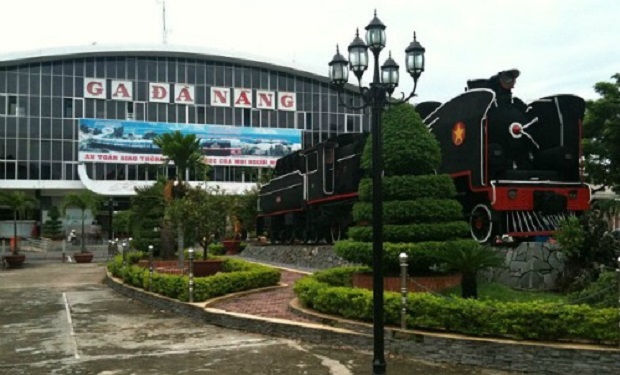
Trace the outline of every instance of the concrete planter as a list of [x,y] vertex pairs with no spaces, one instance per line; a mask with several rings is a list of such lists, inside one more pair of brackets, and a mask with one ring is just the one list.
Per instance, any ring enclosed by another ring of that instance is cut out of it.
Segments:
[[215,259],[209,259],[207,260],[194,260],[193,269],[193,273],[195,277],[204,277],[212,275],[222,271],[222,266],[223,260]]
[[79,252],[81,253],[74,253],[74,258],[76,263],[90,263],[92,260],[94,256],[94,254],[89,252],[83,253]]
[[[461,274],[453,274],[455,275],[418,277],[408,277],[408,285],[407,287],[409,292],[434,292],[439,291],[460,285],[461,281]],[[373,277],[372,273],[358,273],[353,275],[352,283],[354,287],[362,288],[372,290],[373,288]],[[400,292],[401,284],[400,277],[384,277],[384,291]]]
[[224,246],[226,250],[226,255],[236,255],[240,253],[240,249],[241,241],[237,240],[225,240],[221,242]]
[[8,254],[10,255],[5,255],[3,256],[3,260],[5,261],[9,268],[16,268],[21,267],[24,262],[25,262],[26,256],[22,254]]

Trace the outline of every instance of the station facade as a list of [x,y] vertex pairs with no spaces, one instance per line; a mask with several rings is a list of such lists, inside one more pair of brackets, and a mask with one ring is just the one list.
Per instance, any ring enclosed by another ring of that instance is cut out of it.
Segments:
[[[198,135],[207,160],[212,167],[208,176],[198,176],[191,172],[187,176],[192,183],[216,184],[231,193],[239,193],[255,185],[266,168],[272,168],[278,158],[297,149],[313,145],[337,134],[369,130],[369,115],[349,110],[339,104],[336,91],[331,88],[327,77],[279,64],[209,51],[170,46],[106,47],[97,45],[0,56],[0,191],[26,191],[40,201],[41,212],[36,220],[42,220],[44,211],[53,205],[59,205],[65,194],[87,189],[108,197],[116,205],[125,203],[138,187],[153,184],[160,176],[171,177],[176,173],[173,166],[163,168],[160,152],[151,145],[153,136],[177,130]],[[356,88],[348,87],[343,99],[354,104],[360,103]],[[7,211],[0,208],[0,220],[7,220]]]

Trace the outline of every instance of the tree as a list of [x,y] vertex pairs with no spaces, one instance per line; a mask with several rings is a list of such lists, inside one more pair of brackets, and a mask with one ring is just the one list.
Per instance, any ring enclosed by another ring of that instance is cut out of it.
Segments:
[[19,253],[19,244],[17,232],[17,220],[24,218],[28,210],[32,210],[36,208],[39,202],[34,198],[21,191],[13,192],[8,192],[0,191],[0,205],[8,207],[13,214],[14,234],[15,244],[12,252],[16,255]]
[[[171,258],[173,254],[165,252],[170,250],[173,246],[164,246],[164,239],[168,240],[168,233],[164,233],[163,219],[165,214],[164,185],[164,181],[159,181],[153,185],[146,187],[139,187],[135,189],[136,195],[131,198],[131,208],[132,218],[129,230],[133,236],[132,244],[139,250],[146,251],[150,245],[154,246],[154,253],[165,259]],[[165,228],[169,229],[169,226]]]
[[[164,191],[165,197],[169,202],[183,197],[186,189],[185,182],[185,174],[189,169],[197,171],[201,174],[205,171],[206,166],[199,141],[194,133],[185,135],[178,131],[167,133],[158,136],[153,139],[154,144],[161,148],[164,157],[163,164],[167,165],[172,162],[176,167],[175,183],[168,183]],[[184,231],[182,222],[178,222],[177,228],[178,246],[177,248],[179,261],[179,265],[183,264]],[[165,219],[162,231],[162,235],[168,232],[168,223]]]
[[100,204],[101,206],[102,197],[89,190],[84,190],[79,193],[70,193],[64,197],[61,210],[65,216],[67,208],[76,208],[80,210],[81,214],[81,252],[86,254],[85,239],[85,229],[86,211],[89,210],[92,216],[96,217]]
[[497,256],[497,252],[486,245],[482,245],[473,241],[467,246],[460,245],[447,249],[449,250],[438,254],[438,258],[443,261],[444,265],[447,270],[455,271],[461,273],[461,294],[462,298],[472,298],[477,299],[478,295],[477,290],[477,278],[478,272],[484,269],[492,267],[503,267],[504,263],[503,259]]
[[62,222],[60,219],[61,214],[57,206],[51,206],[48,211],[48,218],[45,222],[43,226],[42,232],[43,236],[56,240],[62,238]]
[[[469,236],[469,229],[462,212],[462,207],[456,199],[456,190],[451,176],[434,174],[440,165],[441,155],[438,142],[428,130],[413,107],[409,105],[398,105],[384,112],[382,128],[385,164],[383,181],[384,219],[384,273],[397,275],[399,271],[398,254],[405,251],[410,260],[408,270],[411,275],[432,274],[431,266],[442,263],[439,254],[448,252],[455,248],[471,249],[478,243]],[[353,219],[359,225],[349,228],[350,240],[336,242],[335,251],[349,261],[372,266],[372,179],[363,178],[359,187],[359,201],[353,205]],[[360,164],[368,172],[372,166],[372,140],[368,139]]]
[[225,229],[227,209],[229,199],[219,187],[202,189],[200,186],[195,188],[188,188],[183,198],[173,201],[170,207],[170,216],[173,222],[180,222],[186,230],[189,238],[200,244],[203,248],[203,259],[207,259],[208,246],[209,246],[215,233],[220,233]]
[[583,148],[585,160],[585,169],[587,173],[588,180],[594,184],[604,187],[610,187],[615,191],[620,191],[620,72],[611,77],[613,82],[599,82],[595,84],[594,89],[602,98],[587,101],[584,123],[584,129]]
[[185,135],[178,131],[170,133],[166,133],[158,136],[153,139],[154,144],[161,148],[164,157],[163,161],[164,165],[168,165],[172,162],[176,167],[176,179],[180,188],[183,188],[183,184],[185,180],[185,174],[188,169],[192,169],[204,172],[206,165],[204,162],[204,158],[200,144],[195,134],[189,134]]
[[602,211],[595,208],[578,217],[570,217],[564,220],[555,236],[562,249],[564,257],[564,270],[557,283],[563,291],[572,292],[581,290],[597,279],[604,268],[616,268],[616,260],[620,253],[620,242],[611,235],[609,222]]

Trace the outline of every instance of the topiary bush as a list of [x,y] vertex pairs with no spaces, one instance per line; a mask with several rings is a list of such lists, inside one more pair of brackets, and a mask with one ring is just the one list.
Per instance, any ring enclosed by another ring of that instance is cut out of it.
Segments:
[[[465,222],[460,203],[455,199],[456,190],[451,176],[434,174],[441,164],[441,154],[438,142],[428,130],[413,107],[407,104],[395,106],[384,112],[382,129],[384,148],[383,206],[384,242],[384,273],[396,275],[400,272],[398,256],[402,251],[409,255],[409,273],[413,275],[428,274],[432,272],[430,267],[440,262],[439,253],[458,246],[470,248],[478,243],[469,238],[469,225]],[[359,186],[359,202],[354,204],[352,215],[356,226],[349,228],[349,240],[337,242],[334,248],[338,255],[351,262],[372,266],[372,178],[363,178]],[[372,166],[372,141],[369,137],[362,156],[361,166],[369,173]]]

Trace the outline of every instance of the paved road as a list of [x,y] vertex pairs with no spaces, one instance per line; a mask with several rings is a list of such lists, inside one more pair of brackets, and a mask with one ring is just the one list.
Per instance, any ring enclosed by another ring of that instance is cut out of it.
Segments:
[[[371,373],[371,353],[330,348],[210,326],[162,311],[158,311],[120,295],[101,284],[105,272],[102,264],[26,263],[23,269],[0,270],[0,373],[5,375],[14,374],[182,374],[211,373],[215,374],[352,375]],[[388,358],[388,374],[498,374],[502,373],[466,368],[455,368],[410,361],[399,358]]]

